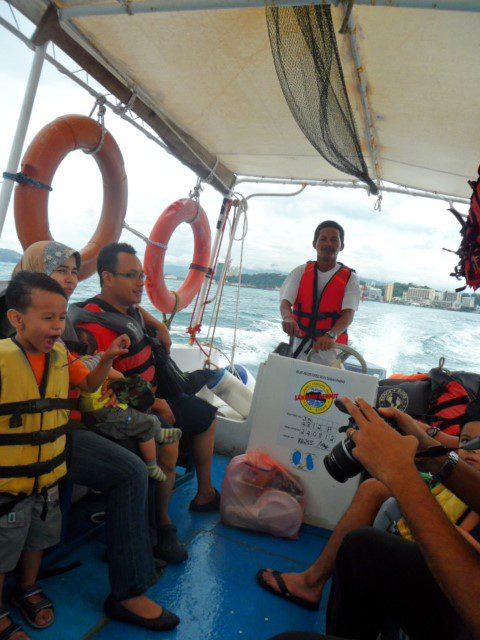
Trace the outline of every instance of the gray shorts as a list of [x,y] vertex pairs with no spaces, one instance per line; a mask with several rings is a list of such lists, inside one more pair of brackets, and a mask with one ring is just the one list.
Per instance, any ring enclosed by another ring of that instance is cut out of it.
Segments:
[[[16,566],[23,551],[42,551],[56,544],[60,541],[62,519],[59,503],[59,494],[58,485],[48,489],[46,517],[43,521],[41,517],[45,504],[45,499],[41,496],[33,495],[21,500],[13,507],[11,512],[0,517],[0,575],[13,570]],[[0,505],[12,501],[11,497],[1,496]]]
[[131,438],[144,442],[155,437],[157,430],[161,428],[161,423],[155,415],[144,413],[130,407],[124,410],[118,408],[108,407],[95,412],[85,414],[87,424],[96,432],[114,440],[123,440]]

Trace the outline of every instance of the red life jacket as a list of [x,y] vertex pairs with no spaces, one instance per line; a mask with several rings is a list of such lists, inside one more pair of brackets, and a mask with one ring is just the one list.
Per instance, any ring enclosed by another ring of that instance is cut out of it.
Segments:
[[[296,300],[293,307],[293,316],[300,328],[300,338],[314,340],[322,335],[332,328],[336,321],[341,317],[343,300],[346,286],[353,270],[343,265],[334,274],[325,286],[319,300],[317,294],[317,281],[318,275],[315,261],[308,261],[300,282]],[[348,335],[345,331],[337,337],[336,343],[348,344]]]
[[[480,288],[480,178],[475,181],[469,181],[469,184],[473,190],[467,220],[464,220],[461,214],[452,207],[449,210],[454,214],[461,226],[461,234],[462,238],[460,246],[456,253],[460,259],[458,264],[451,275],[459,279],[465,278],[466,282],[466,286],[456,289],[456,291],[462,291],[469,285],[474,291]],[[480,166],[478,172],[480,177]]]
[[377,407],[383,407],[394,406],[418,420],[440,429],[449,435],[458,436],[463,425],[478,416],[478,404],[480,396],[480,375],[463,371],[455,372],[450,372],[441,367],[432,369],[428,374],[418,374],[411,376],[393,376],[388,379],[380,381],[377,396]]
[[[126,376],[137,374],[152,385],[154,391],[156,390],[155,369],[151,346],[145,334],[146,329],[141,315],[136,308],[132,308],[131,315],[124,315],[107,303],[99,298],[92,298],[83,303],[72,305],[71,313],[76,325],[90,332],[94,336],[104,334],[107,338],[111,338],[110,342],[123,332],[130,336],[131,344],[128,353],[117,358],[114,362],[115,368]],[[97,322],[95,316],[99,316]]]

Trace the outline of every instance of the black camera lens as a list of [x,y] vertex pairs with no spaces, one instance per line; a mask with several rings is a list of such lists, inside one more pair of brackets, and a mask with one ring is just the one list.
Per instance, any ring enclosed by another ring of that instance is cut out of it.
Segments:
[[329,474],[337,481],[343,483],[360,473],[363,469],[362,465],[350,454],[355,447],[355,443],[348,438],[336,444],[332,450],[324,459],[324,464]]

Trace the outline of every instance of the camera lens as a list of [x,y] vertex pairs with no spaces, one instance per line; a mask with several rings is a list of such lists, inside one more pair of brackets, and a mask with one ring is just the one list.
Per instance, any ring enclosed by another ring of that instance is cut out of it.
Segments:
[[324,459],[324,464],[329,474],[337,481],[343,483],[348,479],[353,477],[362,471],[363,466],[350,454],[355,447],[355,443],[350,439],[346,439],[336,444],[332,450]]

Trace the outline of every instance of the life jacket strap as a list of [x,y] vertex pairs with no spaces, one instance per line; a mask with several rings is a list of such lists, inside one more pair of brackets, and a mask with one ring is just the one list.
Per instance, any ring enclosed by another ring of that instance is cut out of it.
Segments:
[[40,446],[49,443],[55,442],[57,439],[73,430],[71,426],[68,423],[59,427],[45,431],[38,431],[30,433],[16,433],[0,434],[0,446],[16,446],[21,445]]
[[49,460],[26,465],[7,466],[3,464],[0,467],[0,478],[35,478],[49,473],[65,462],[66,458],[66,451],[64,450],[57,456]]
[[43,413],[56,410],[71,410],[77,408],[79,402],[74,399],[54,398],[40,398],[31,400],[8,403],[0,403],[0,416],[16,414],[32,414]]

